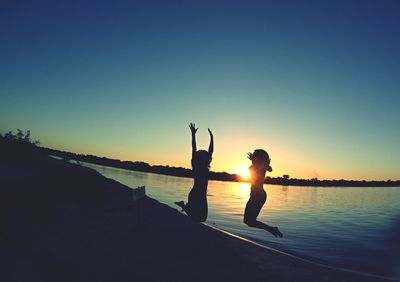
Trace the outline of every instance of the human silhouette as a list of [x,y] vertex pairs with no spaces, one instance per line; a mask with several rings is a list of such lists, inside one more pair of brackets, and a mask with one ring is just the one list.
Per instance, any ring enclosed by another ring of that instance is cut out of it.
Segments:
[[210,165],[214,148],[214,144],[213,135],[210,129],[208,129],[210,136],[210,142],[208,151],[204,150],[197,150],[196,145],[196,133],[199,128],[196,128],[194,123],[190,123],[189,127],[191,131],[192,139],[192,158],[191,162],[194,180],[194,184],[188,196],[188,201],[185,205],[184,201],[176,202],[174,203],[181,207],[184,212],[193,220],[197,222],[204,222],[207,218],[208,213],[207,196],[208,177],[209,173]]
[[251,189],[250,198],[246,205],[244,216],[244,223],[250,227],[252,227],[266,230],[276,237],[283,237],[282,233],[279,231],[278,227],[273,227],[261,222],[257,220],[257,218],[262,208],[265,203],[267,198],[267,194],[263,188],[263,184],[265,179],[266,171],[272,172],[272,168],[270,164],[271,159],[266,151],[261,149],[257,149],[252,153],[248,153],[248,158],[252,161],[252,165],[250,166],[251,180]]

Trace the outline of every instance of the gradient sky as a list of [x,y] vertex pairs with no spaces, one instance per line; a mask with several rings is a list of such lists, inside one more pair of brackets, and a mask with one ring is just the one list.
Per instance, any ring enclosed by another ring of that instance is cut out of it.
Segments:
[[400,1],[197,1],[9,1],[0,3],[0,132],[19,129],[30,129],[34,138],[39,139],[42,145],[63,150],[129,160],[140,160],[155,164],[190,167],[190,140],[189,121],[198,124],[198,148],[208,148],[207,126],[215,133],[215,151],[212,170],[233,172],[249,166],[245,153],[256,148],[266,148],[272,159],[273,177],[288,173],[291,177],[329,179],[400,179],[400,31]]

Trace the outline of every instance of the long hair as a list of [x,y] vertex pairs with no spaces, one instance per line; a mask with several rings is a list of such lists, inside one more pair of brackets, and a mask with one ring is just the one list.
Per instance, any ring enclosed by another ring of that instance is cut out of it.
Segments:
[[252,153],[248,153],[248,157],[252,162],[253,166],[265,166],[265,169],[270,172],[272,171],[272,167],[270,165],[270,161],[271,161],[268,154],[265,150],[261,149],[257,149]]

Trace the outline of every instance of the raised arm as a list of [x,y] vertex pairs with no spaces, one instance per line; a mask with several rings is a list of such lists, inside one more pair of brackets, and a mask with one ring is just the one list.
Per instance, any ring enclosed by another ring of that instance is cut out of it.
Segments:
[[208,153],[209,151],[210,156],[212,156],[214,149],[214,140],[213,135],[210,129],[208,129],[208,131],[210,135],[210,141],[209,148]]
[[197,150],[196,145],[196,137],[195,135],[198,129],[199,128],[195,128],[195,124],[194,123],[190,123],[189,127],[191,131],[192,137],[192,160],[194,156],[194,154],[195,154]]

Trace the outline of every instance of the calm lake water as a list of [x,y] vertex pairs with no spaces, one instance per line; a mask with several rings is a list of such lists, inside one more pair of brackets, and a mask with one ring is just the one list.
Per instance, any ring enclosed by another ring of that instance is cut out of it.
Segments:
[[[267,246],[317,262],[372,274],[383,275],[389,277],[399,277],[400,271],[400,187],[380,188],[360,188],[338,187],[333,188],[319,187],[307,187],[264,185],[268,195],[267,202],[260,213],[259,220],[279,227],[284,236],[281,240],[276,238],[265,231],[247,227],[242,221],[244,208],[250,194],[250,184],[230,182],[209,181],[208,192],[209,216],[207,222],[219,228],[252,240]],[[105,176],[116,180],[132,188],[145,185],[147,195],[178,210],[173,201],[186,200],[193,183],[192,179],[131,171],[84,163],[83,165],[95,169]]]

